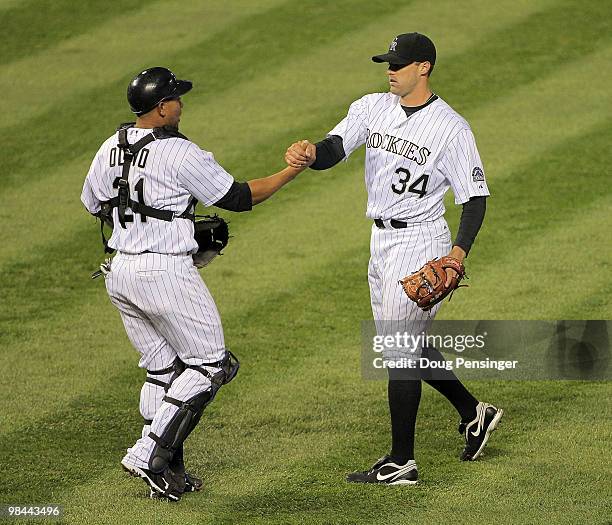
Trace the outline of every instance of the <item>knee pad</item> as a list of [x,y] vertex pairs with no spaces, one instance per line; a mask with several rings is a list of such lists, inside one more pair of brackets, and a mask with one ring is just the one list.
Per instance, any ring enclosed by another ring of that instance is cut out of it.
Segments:
[[[240,363],[236,356],[231,351],[227,350],[222,360],[212,363],[205,363],[201,365],[186,365],[187,368],[193,369],[208,377],[213,385],[213,388],[218,388],[232,381],[238,373],[240,367]],[[203,367],[219,368],[220,369],[217,373],[213,374],[204,368]]]

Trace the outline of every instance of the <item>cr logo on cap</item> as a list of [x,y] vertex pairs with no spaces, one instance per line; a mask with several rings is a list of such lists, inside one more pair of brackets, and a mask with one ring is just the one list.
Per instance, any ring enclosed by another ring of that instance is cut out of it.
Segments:
[[392,42],[390,45],[389,50],[390,51],[394,51],[396,50],[397,42],[397,36]]

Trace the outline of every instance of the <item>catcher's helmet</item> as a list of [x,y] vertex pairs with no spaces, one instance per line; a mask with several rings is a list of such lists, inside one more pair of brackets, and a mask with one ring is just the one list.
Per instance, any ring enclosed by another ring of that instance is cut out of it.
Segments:
[[192,89],[192,82],[187,80],[178,80],[171,71],[163,67],[154,67],[143,71],[136,76],[130,83],[127,90],[127,98],[131,108],[132,112],[139,116],[144,114],[154,109],[161,101],[169,99],[179,97],[183,95]]

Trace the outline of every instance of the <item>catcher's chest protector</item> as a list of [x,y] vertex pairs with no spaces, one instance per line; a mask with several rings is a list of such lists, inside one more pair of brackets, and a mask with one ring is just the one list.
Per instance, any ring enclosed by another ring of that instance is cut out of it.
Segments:
[[139,153],[144,147],[155,140],[161,140],[176,137],[189,140],[186,136],[182,135],[177,129],[167,126],[160,128],[154,128],[152,132],[133,144],[129,144],[127,140],[127,130],[136,123],[126,123],[118,126],[119,138],[118,147],[123,156],[122,169],[122,176],[112,185],[118,188],[118,196],[101,203],[101,235],[105,253],[113,253],[104,234],[104,223],[113,226],[112,210],[117,206],[120,225],[126,229],[126,222],[134,221],[134,216],[126,213],[128,208],[139,214],[142,222],[147,222],[147,216],[170,222],[176,218],[194,220],[194,213],[197,199],[191,198],[185,211],[178,215],[168,210],[160,210],[144,204],[142,196],[140,201],[131,199],[128,181],[130,167],[134,164]]

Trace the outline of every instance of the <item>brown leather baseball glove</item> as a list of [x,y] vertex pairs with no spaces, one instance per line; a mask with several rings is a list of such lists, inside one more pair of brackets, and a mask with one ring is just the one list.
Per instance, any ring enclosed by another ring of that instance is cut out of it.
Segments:
[[[462,279],[466,277],[464,265],[458,260],[448,256],[445,256],[439,259],[434,259],[426,263],[421,269],[399,281],[408,297],[415,302],[419,307],[425,311],[429,310],[460,286],[459,284]],[[448,267],[454,270],[459,274],[453,277],[449,286],[446,286]]]

